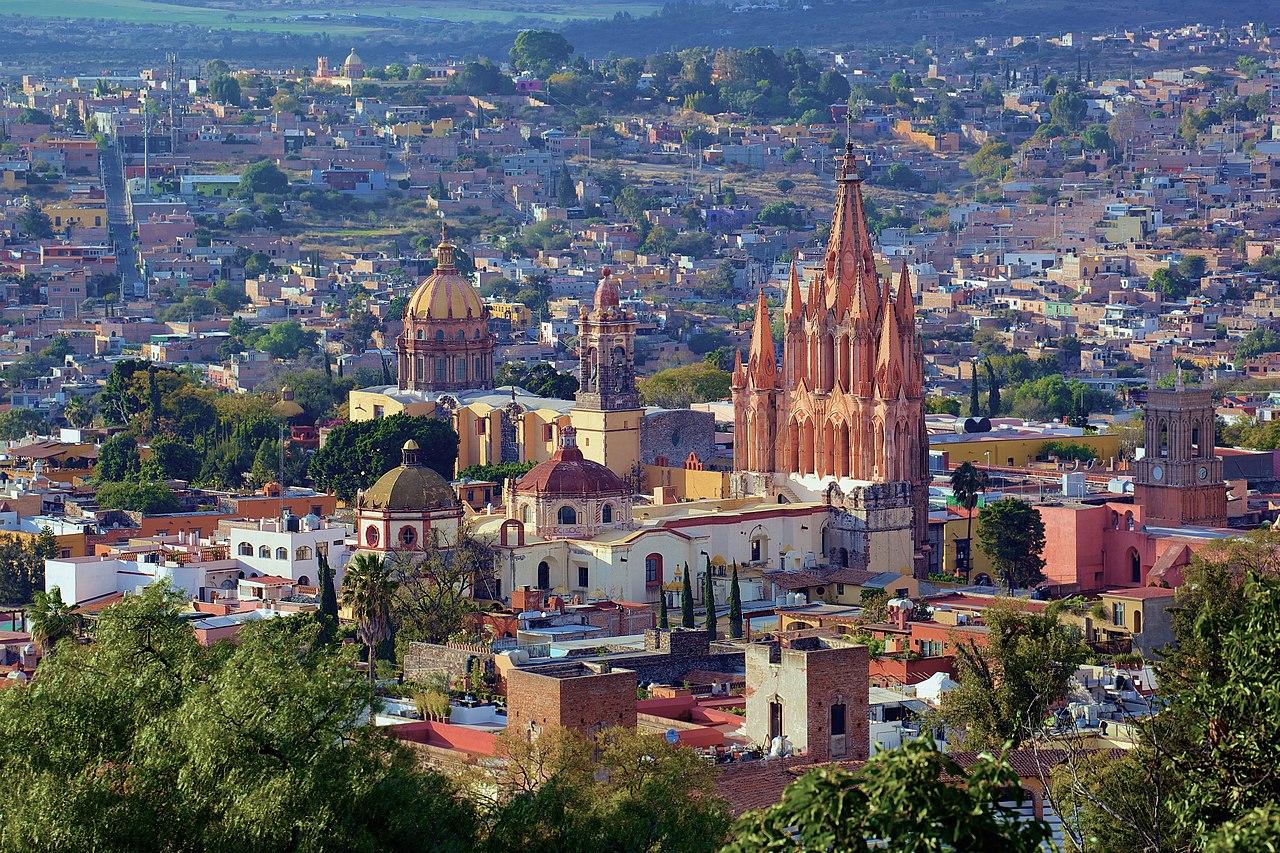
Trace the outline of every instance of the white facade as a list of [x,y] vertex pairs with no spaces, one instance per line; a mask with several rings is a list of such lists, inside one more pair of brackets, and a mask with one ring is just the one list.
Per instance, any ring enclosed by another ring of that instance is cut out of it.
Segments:
[[[256,522],[233,523],[229,529],[231,558],[259,574],[290,578],[303,586],[316,585],[319,579],[318,553],[327,548],[329,564],[335,573],[335,586],[340,586],[342,574],[351,552],[346,543],[352,532],[346,525],[330,525],[313,516],[293,520],[263,519]],[[290,525],[299,528],[290,531]]]

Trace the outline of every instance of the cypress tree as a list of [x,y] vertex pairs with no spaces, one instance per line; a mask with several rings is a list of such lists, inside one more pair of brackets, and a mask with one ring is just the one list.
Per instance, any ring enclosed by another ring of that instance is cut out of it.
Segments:
[[976,362],[972,367],[970,392],[969,415],[976,418],[981,416],[980,407],[978,377],[978,368]]
[[989,359],[985,364],[988,379],[989,393],[988,403],[989,417],[994,418],[998,416],[1000,408],[1000,388],[994,370]]
[[704,593],[705,625],[706,631],[711,639],[716,639],[718,632],[717,618],[710,562],[708,558],[707,569],[704,580]]
[[665,591],[660,590],[658,617],[658,628],[665,630],[669,629],[669,618]]
[[686,561],[684,565],[681,595],[681,625],[685,628],[695,628],[694,614],[689,566]]
[[743,635],[743,621],[737,563],[734,561],[732,569],[731,582],[728,601],[729,609],[728,620],[729,618],[728,634],[731,639],[741,639]]
[[327,561],[327,552],[319,551],[317,555],[319,570],[319,582],[321,597],[320,606],[316,613],[316,618],[321,627],[320,634],[320,643],[327,644],[335,641],[339,619],[339,611],[336,592],[334,584],[335,573]]

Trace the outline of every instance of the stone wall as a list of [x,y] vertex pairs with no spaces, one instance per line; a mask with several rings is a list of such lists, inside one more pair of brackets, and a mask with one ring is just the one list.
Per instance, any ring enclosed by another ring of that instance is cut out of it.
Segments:
[[710,412],[683,410],[674,410],[647,414],[642,418],[640,428],[640,460],[642,464],[657,465],[659,459],[665,459],[665,465],[681,467],[692,451],[702,463],[708,463],[715,454],[715,418]]
[[436,672],[445,675],[451,682],[458,678],[468,675],[471,663],[474,659],[481,659],[488,674],[493,672],[493,652],[482,647],[463,645],[442,645],[412,641],[406,651],[403,666],[405,680],[423,682]]
[[607,664],[574,664],[551,664],[537,669],[510,671],[507,676],[508,731],[522,734],[557,727],[571,728],[588,733],[615,726],[631,728],[636,725],[636,673],[628,669],[620,669]]

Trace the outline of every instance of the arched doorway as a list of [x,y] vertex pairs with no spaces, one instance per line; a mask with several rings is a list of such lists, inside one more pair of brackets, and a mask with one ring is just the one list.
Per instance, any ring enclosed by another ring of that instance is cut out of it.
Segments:
[[537,588],[541,590],[550,590],[550,565],[545,561],[541,561],[538,566],[537,571]]
[[1130,566],[1131,582],[1137,584],[1142,583],[1142,576],[1141,559],[1138,551],[1134,548],[1130,548],[1128,553]]

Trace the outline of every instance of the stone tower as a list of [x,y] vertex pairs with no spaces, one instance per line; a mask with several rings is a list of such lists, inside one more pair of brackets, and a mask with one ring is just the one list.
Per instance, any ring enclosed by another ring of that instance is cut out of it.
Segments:
[[1223,463],[1215,454],[1216,426],[1212,392],[1208,390],[1188,390],[1182,387],[1181,376],[1174,389],[1153,389],[1148,392],[1145,407],[1145,457],[1135,463],[1135,502],[1143,507],[1143,520],[1146,525],[1176,527],[1187,525],[1225,527],[1227,494],[1223,478]]
[[635,378],[635,343],[636,321],[634,315],[620,307],[620,294],[617,282],[606,268],[595,293],[593,307],[582,311],[578,323],[580,363],[579,370],[579,388],[571,418],[577,433],[578,446],[585,458],[602,464],[621,476],[629,476],[639,461],[639,424],[643,413]]

